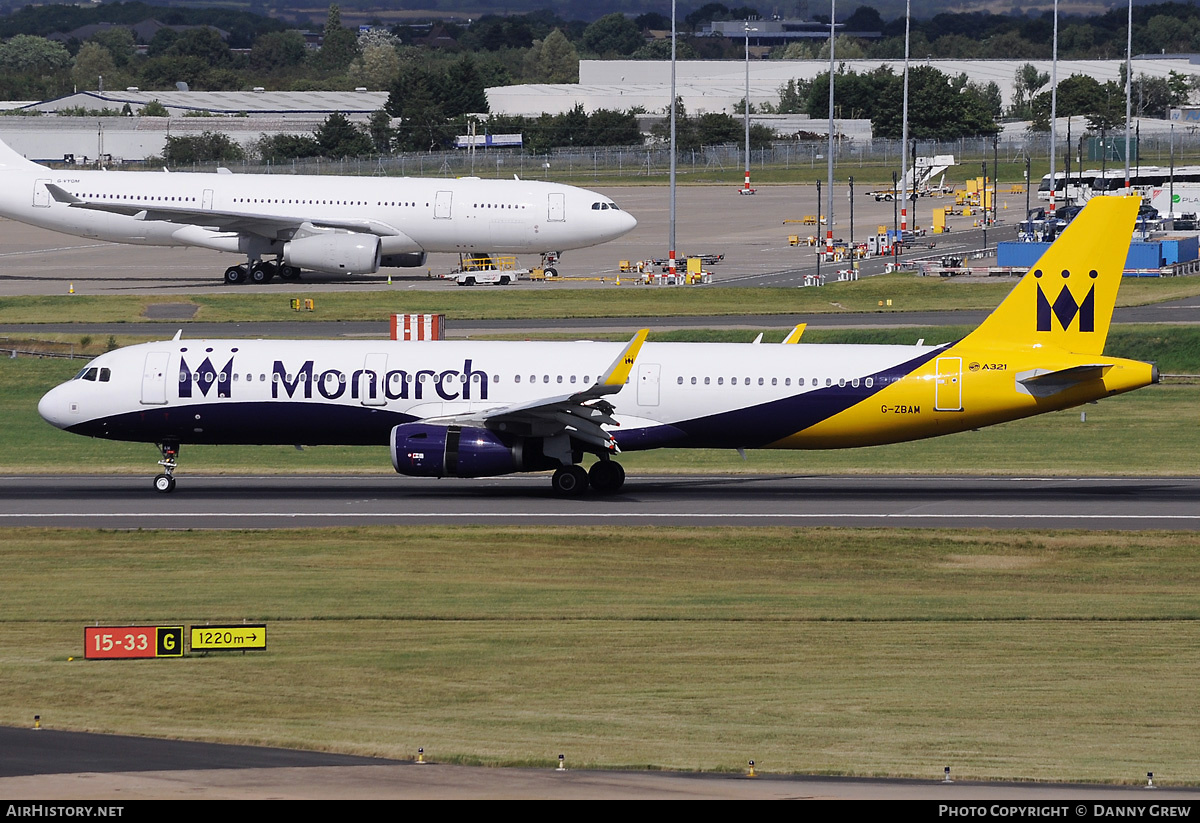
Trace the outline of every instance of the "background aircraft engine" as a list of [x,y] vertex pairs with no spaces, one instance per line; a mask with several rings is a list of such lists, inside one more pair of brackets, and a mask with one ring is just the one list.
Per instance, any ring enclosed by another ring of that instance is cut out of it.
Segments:
[[506,445],[493,431],[481,428],[411,423],[393,427],[390,442],[393,466],[398,473],[413,476],[436,477],[477,477],[501,475],[524,470],[521,454],[523,450],[520,440],[515,446]]
[[425,265],[427,254],[424,252],[411,252],[385,255],[381,258],[380,267],[417,267]]
[[379,271],[381,256],[381,246],[379,236],[362,233],[312,235],[291,240],[284,246],[284,263],[303,269],[332,273],[344,273],[367,274]]

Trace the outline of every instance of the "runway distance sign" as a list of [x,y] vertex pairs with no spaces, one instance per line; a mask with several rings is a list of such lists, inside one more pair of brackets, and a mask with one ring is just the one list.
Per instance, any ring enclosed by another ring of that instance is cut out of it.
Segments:
[[162,657],[183,657],[183,627],[127,626],[113,626],[101,627],[85,627],[85,659],[140,659]]
[[266,624],[237,624],[235,625],[223,625],[191,626],[190,631],[190,648],[193,652],[198,651],[229,650],[266,650]]

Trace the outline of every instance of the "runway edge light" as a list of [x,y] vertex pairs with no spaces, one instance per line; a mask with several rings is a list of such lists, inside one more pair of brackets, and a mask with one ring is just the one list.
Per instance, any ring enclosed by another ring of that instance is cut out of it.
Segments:
[[1149,789],[1157,789],[1153,782],[1153,771],[1147,772],[1147,776],[1148,782],[1146,788]]
[[950,772],[951,770],[949,766],[944,767],[944,777],[941,783],[954,783],[950,776]]
[[558,759],[559,763],[556,771],[566,771],[565,762],[565,754],[559,754]]
[[748,760],[748,774],[747,776],[752,778],[756,777],[755,764],[755,760]]
[[418,764],[424,764],[426,763],[424,755],[424,751],[423,747],[419,747],[416,762]]

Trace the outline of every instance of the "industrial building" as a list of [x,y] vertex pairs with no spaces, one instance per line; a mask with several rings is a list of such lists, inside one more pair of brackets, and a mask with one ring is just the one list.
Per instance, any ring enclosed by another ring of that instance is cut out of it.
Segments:
[[[117,92],[79,92],[52,100],[25,104],[15,110],[42,113],[38,116],[0,116],[0,138],[21,154],[35,161],[59,161],[71,154],[80,163],[105,157],[106,162],[139,161],[162,154],[169,136],[197,135],[205,131],[218,131],[246,146],[266,134],[311,135],[332,112],[342,112],[352,121],[365,123],[372,112],[384,107],[389,93],[358,90],[351,92],[281,92],[258,90],[242,92],[148,91],[129,89]],[[55,112],[72,110],[123,112],[127,106],[131,116],[61,116]],[[136,116],[142,108],[155,100],[169,111],[170,117]]]

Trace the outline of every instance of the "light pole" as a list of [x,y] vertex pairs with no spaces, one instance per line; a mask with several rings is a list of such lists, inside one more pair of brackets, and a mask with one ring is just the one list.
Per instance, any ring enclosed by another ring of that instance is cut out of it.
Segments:
[[833,197],[834,149],[835,134],[834,129],[834,89],[836,0],[830,0],[830,35],[829,39],[830,51],[829,78],[829,124],[827,169],[828,191],[828,209],[826,239],[826,252],[832,257],[834,216]]
[[758,28],[751,28],[748,20],[744,26],[745,38],[745,89],[744,112],[745,138],[745,179],[744,186],[738,193],[745,195],[752,195],[756,192],[750,185],[750,169],[751,165],[750,146],[750,121],[749,62],[750,58],[749,47],[749,36],[751,32],[756,32]]
[[822,220],[821,203],[821,182],[818,178],[816,182],[817,192],[817,221],[818,243],[816,244],[817,252],[817,261],[816,270],[817,284],[820,285],[821,258],[823,256],[820,250],[819,235]]
[[986,160],[981,163],[983,179],[983,188],[980,199],[983,207],[983,247],[986,252],[987,246],[987,236],[988,214],[986,190],[987,184],[987,169]]
[[676,161],[677,144],[676,123],[676,0],[672,0],[671,9],[671,76],[670,91],[671,97],[669,109],[670,127],[669,203],[669,274],[673,279],[676,274]]

